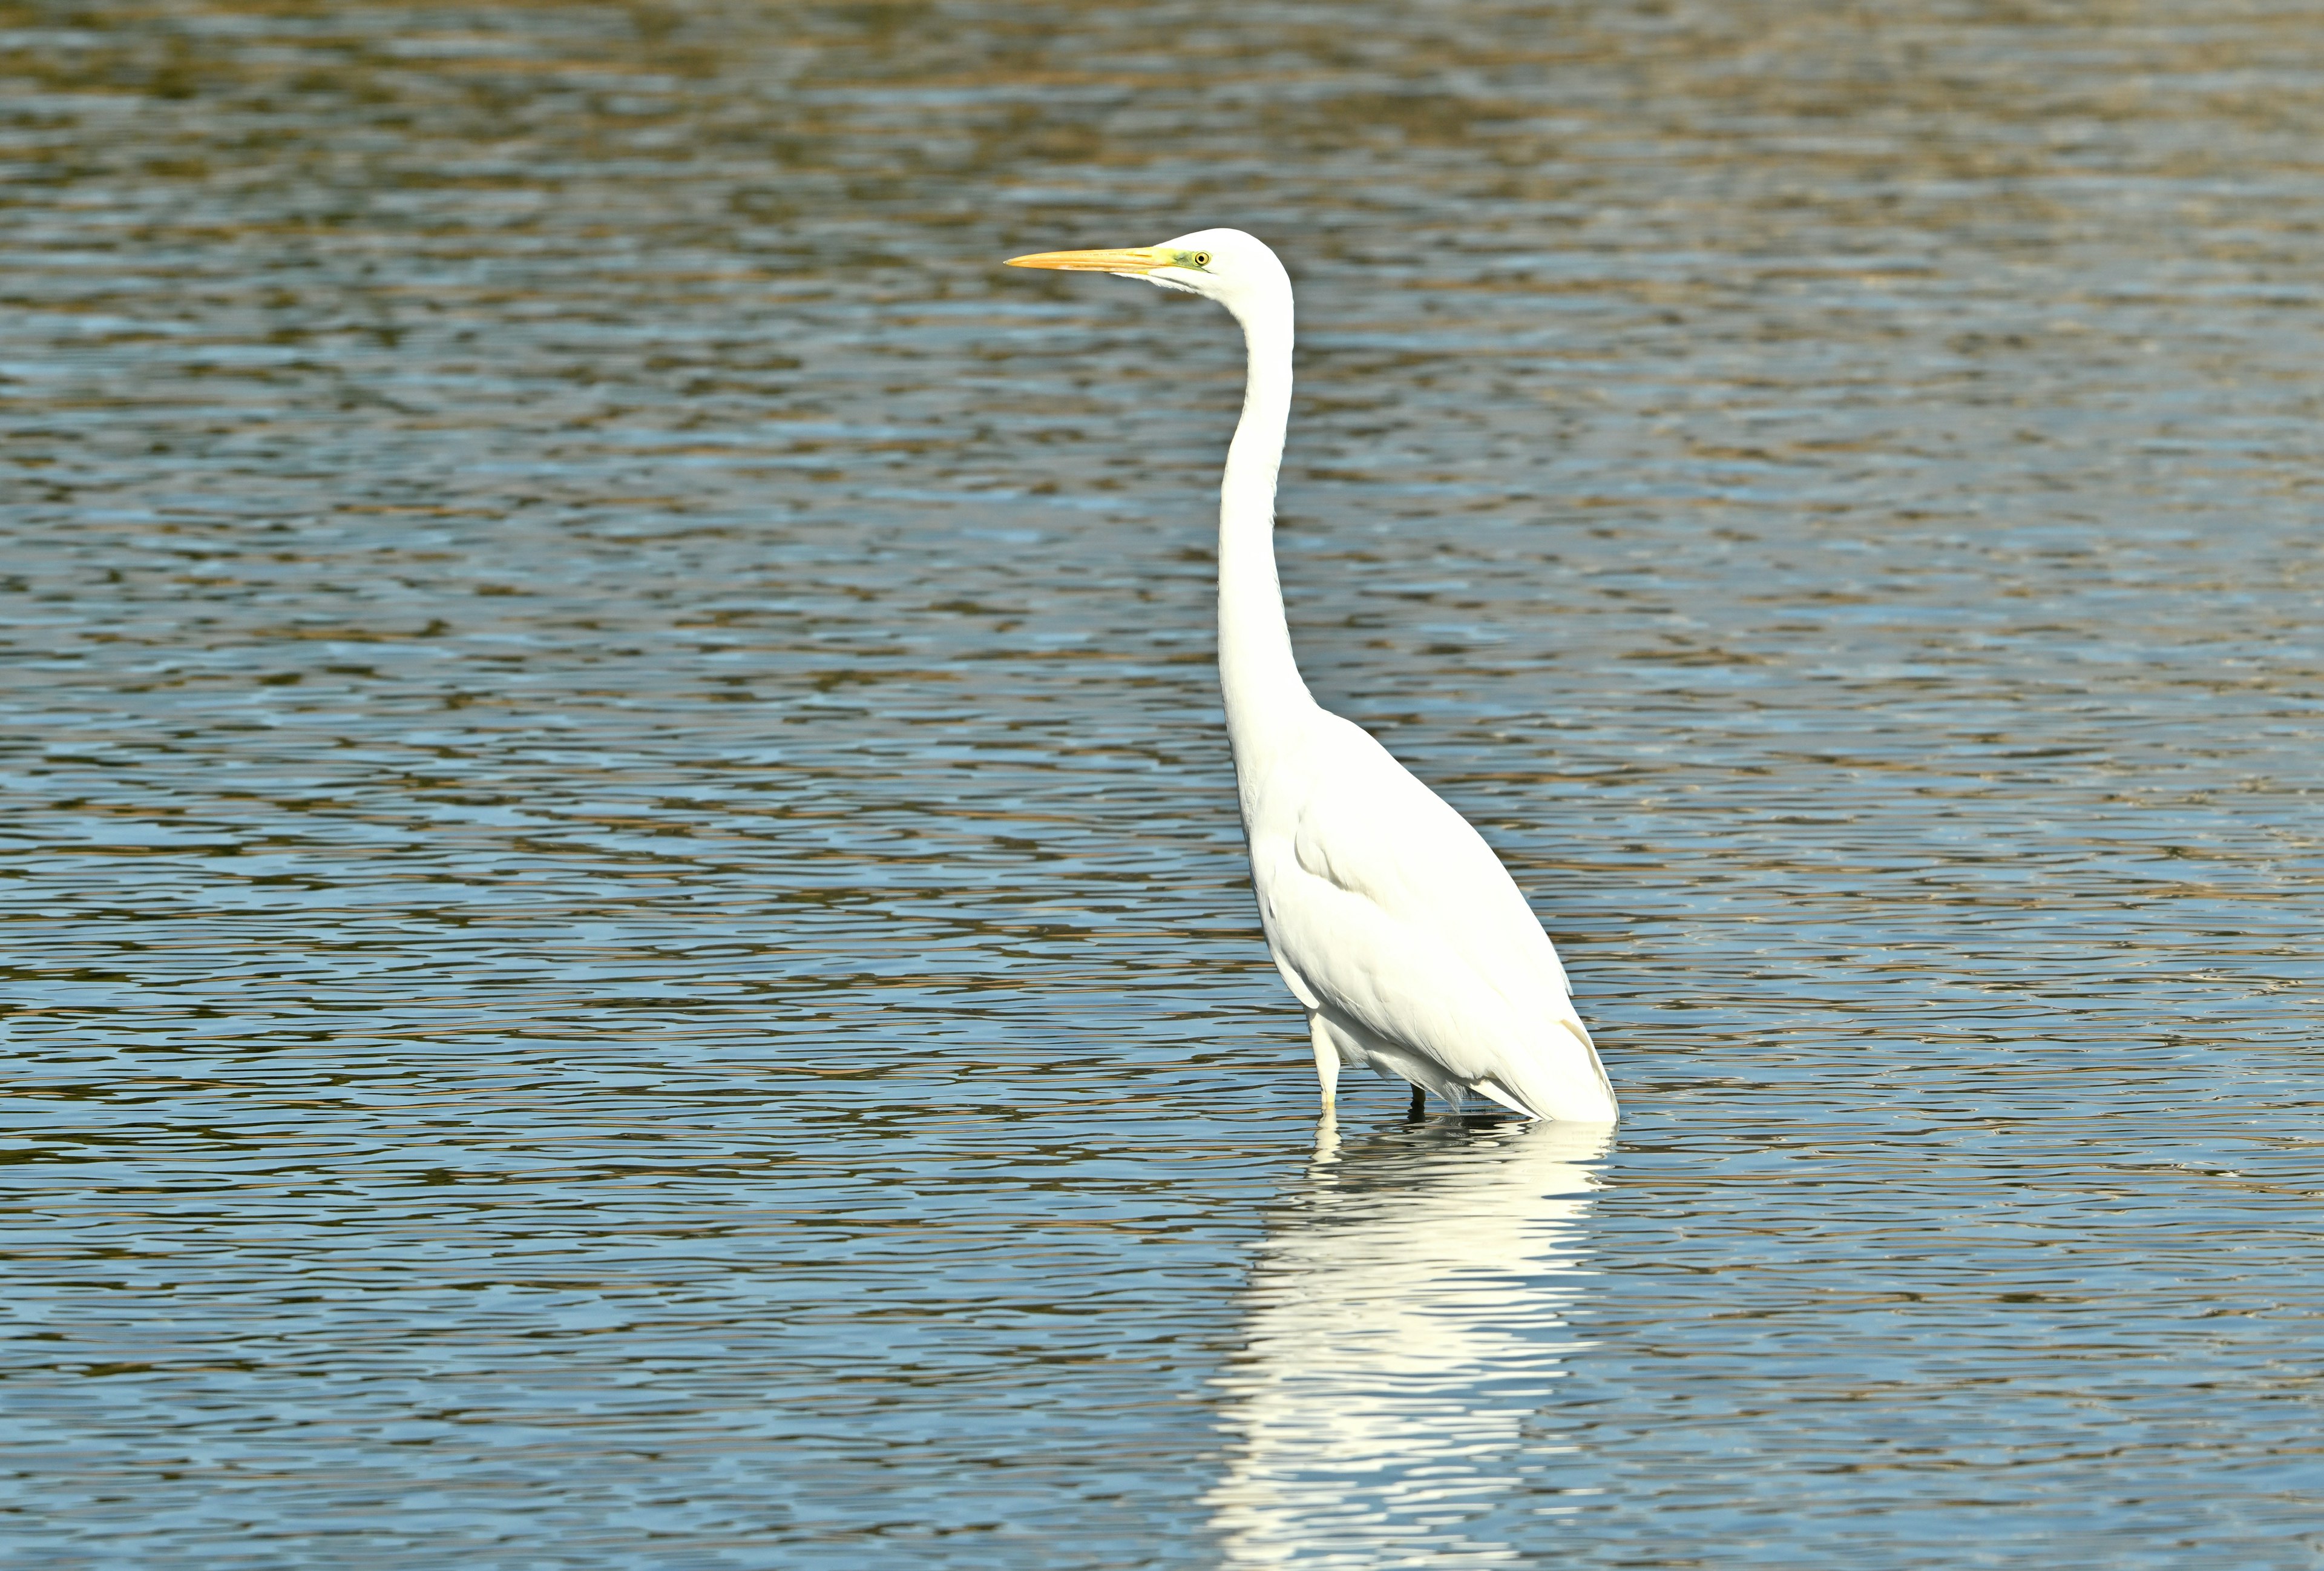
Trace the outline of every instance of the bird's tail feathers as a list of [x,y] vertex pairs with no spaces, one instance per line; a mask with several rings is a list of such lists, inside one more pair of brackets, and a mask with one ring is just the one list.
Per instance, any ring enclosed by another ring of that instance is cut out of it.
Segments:
[[1618,1118],[1618,1104],[1591,1037],[1578,1020],[1559,1016],[1540,1049],[1498,1069],[1494,1075],[1474,1083],[1478,1091],[1529,1116],[1563,1121],[1611,1123]]

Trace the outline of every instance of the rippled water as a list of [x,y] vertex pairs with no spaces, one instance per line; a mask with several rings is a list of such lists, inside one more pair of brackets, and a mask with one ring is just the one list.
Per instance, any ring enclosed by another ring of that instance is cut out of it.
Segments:
[[[111,1566],[2310,1566],[2324,1563],[2324,1012],[2318,980],[2324,36],[2315,5],[316,5],[0,4],[0,429],[5,429],[10,1269],[2,1528],[23,1565]],[[1318,697],[1370,725],[1487,830],[1560,940],[1627,1108],[1613,1141],[1483,1120],[1405,1124],[1398,1088],[1356,1083],[1338,1129],[1318,1130],[1304,1035],[1255,930],[1209,661],[1211,488],[1237,400],[1237,343],[1213,309],[1116,281],[1003,274],[998,257],[1051,245],[1144,243],[1210,222],[1260,232],[1300,281],[1305,332],[1281,541],[1296,636]]]

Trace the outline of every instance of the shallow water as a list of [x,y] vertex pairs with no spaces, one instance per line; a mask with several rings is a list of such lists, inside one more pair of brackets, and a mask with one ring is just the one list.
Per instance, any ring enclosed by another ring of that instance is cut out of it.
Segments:
[[[315,6],[0,5],[0,420],[5,425],[10,1265],[5,1536],[24,1565],[182,1566],[2311,1566],[2324,1562],[2324,1002],[2319,1002],[2319,416],[2324,19],[2313,6],[1287,5]],[[1399,1090],[1363,1080],[1322,1131],[1301,1027],[1256,935],[1209,661],[1210,507],[1239,368],[1223,317],[1123,282],[1003,274],[997,257],[1056,245],[1143,243],[1220,222],[1276,242],[1299,280],[1305,328],[1281,545],[1296,636],[1318,697],[1370,725],[1486,829],[1559,939],[1627,1107],[1616,1135],[1402,1117]]]

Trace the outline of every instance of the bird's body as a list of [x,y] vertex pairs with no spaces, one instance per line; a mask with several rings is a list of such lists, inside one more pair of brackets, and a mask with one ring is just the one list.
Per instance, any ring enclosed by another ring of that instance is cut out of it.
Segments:
[[1290,404],[1293,306],[1289,280],[1270,249],[1240,231],[1213,229],[1140,250],[1053,253],[1015,259],[1019,265],[1122,273],[1221,300],[1243,325],[1250,356],[1246,399],[1222,478],[1219,559],[1221,679],[1254,883],[1266,938],[1285,981],[1307,1011],[1324,1105],[1332,1107],[1342,1065],[1364,1065],[1454,1102],[1472,1090],[1529,1117],[1611,1122],[1618,1107],[1553,945],[1498,858],[1473,828],[1360,728],[1317,706],[1299,676],[1289,642],[1272,545],[1274,496]]

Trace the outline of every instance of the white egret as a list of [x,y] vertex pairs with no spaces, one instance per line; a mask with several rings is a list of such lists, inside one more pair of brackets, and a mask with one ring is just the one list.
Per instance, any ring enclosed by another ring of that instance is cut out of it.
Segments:
[[1554,946],[1500,862],[1476,831],[1362,729],[1315,704],[1298,672],[1289,638],[1273,550],[1274,503],[1291,398],[1295,301],[1287,274],[1269,247],[1240,231],[1213,228],[1143,248],[1052,252],[1009,259],[1018,267],[1108,273],[1207,297],[1225,306],[1244,328],[1248,356],[1246,400],[1223,471],[1219,542],[1219,668],[1242,816],[1263,930],[1281,975],[1306,1012],[1324,1107],[1332,1109],[1341,1066],[1362,1065],[1412,1084],[1416,1114],[1426,1091],[1456,1104],[1471,1090],[1527,1117],[1610,1123],[1618,1105]]

